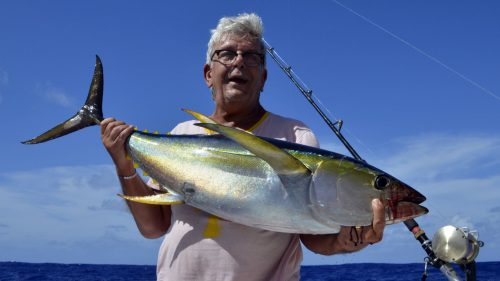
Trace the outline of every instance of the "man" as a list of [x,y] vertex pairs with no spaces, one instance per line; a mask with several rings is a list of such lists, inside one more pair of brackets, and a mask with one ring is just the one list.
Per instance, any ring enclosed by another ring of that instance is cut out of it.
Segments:
[[[378,199],[372,202],[374,212],[373,226],[359,228],[343,227],[339,234],[325,235],[303,235],[273,232],[249,227],[223,220],[187,205],[164,206],[146,205],[128,202],[129,206],[140,232],[147,238],[156,238],[166,234],[158,259],[157,275],[159,280],[298,280],[300,276],[300,265],[302,258],[300,240],[309,250],[326,255],[356,251],[381,240],[385,224],[383,206]],[[215,108],[211,118],[224,125],[243,129],[260,136],[270,137],[312,146],[318,146],[315,136],[302,122],[273,114],[266,111],[260,103],[260,96],[267,78],[267,71],[265,65],[265,50],[262,43],[262,21],[256,14],[243,14],[236,17],[226,17],[221,19],[209,42],[206,63],[204,67],[204,78],[215,102]],[[125,195],[140,196],[153,194],[156,188],[152,182],[147,184],[136,174],[132,161],[126,158],[124,143],[133,130],[132,126],[108,117],[101,124],[102,141],[114,162]],[[171,134],[208,134],[204,129],[193,125],[197,121],[187,121],[176,126]],[[352,231],[356,231],[362,243],[352,242]]]

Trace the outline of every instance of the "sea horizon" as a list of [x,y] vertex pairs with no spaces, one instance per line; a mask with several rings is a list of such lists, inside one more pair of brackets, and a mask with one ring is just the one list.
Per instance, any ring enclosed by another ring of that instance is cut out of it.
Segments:
[[[156,265],[118,264],[104,264],[33,262],[0,261],[0,281],[22,281],[26,280],[49,281],[58,281],[77,280],[90,281],[97,280],[101,281],[156,280]],[[351,280],[355,281],[378,280],[387,281],[396,280],[400,281],[421,280],[424,270],[424,263],[354,263],[323,265],[301,265],[301,281],[344,281]],[[486,281],[500,281],[500,261],[477,262],[477,280]],[[429,267],[427,271],[427,280],[448,281],[438,269]],[[461,277],[465,279],[458,266],[454,266]]]

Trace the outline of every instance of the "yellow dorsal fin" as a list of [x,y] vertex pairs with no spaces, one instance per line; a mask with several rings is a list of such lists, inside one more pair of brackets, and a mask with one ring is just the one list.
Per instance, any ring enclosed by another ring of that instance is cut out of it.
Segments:
[[[198,120],[203,123],[214,124],[220,124],[209,117],[203,114],[187,109],[182,109],[183,111],[188,113],[192,115]],[[204,129],[208,135],[211,135],[218,132],[208,129],[209,128],[204,128]]]
[[192,115],[197,119],[203,123],[218,124],[220,124],[209,117],[200,113],[187,109],[182,109],[183,111],[188,113]]
[[200,123],[195,125],[215,131],[233,140],[266,162],[282,177],[290,177],[294,178],[297,176],[309,176],[311,172],[301,161],[282,149],[269,142],[250,133],[238,129],[217,124]]

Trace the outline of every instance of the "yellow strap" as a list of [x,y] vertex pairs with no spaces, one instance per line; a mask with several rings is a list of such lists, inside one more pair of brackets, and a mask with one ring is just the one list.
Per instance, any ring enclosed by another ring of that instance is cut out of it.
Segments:
[[204,237],[207,238],[215,238],[220,236],[220,233],[221,227],[219,223],[219,219],[215,216],[211,215],[209,215],[206,227],[204,231]]
[[[246,131],[251,133],[253,131],[257,128],[266,120],[269,115],[269,112],[266,111],[262,117],[250,128],[247,130]],[[215,134],[215,132],[206,128],[204,128],[206,134],[210,135]]]
[[269,114],[270,113],[266,111],[262,117],[261,117],[259,121],[255,123],[252,127],[247,130],[249,132],[251,132],[261,125],[268,116]]

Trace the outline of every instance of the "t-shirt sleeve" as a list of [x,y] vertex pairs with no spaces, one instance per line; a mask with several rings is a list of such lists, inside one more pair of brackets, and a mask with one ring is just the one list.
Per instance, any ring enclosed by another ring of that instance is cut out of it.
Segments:
[[298,131],[297,132],[297,143],[310,146],[319,148],[319,143],[316,137],[312,131],[308,128],[306,129],[302,129]]

